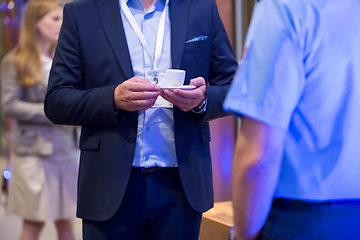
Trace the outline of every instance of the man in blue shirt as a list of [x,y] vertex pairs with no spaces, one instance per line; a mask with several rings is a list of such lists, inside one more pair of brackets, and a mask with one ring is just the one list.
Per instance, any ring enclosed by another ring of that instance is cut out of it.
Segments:
[[[111,239],[149,239],[160,240],[179,239],[196,240],[198,236],[202,213],[213,206],[212,173],[209,145],[210,134],[208,121],[226,115],[222,105],[237,67],[228,38],[221,21],[214,0],[142,0],[80,0],[64,5],[64,20],[50,76],[47,95],[45,101],[45,114],[55,123],[83,126],[80,141],[81,154],[79,175],[77,216],[83,219],[83,238],[100,240]],[[187,71],[184,84],[194,86],[194,90],[176,89],[162,89],[156,84],[160,75],[168,69],[179,69]]]
[[240,134],[237,141],[233,165],[233,196],[236,239],[254,239],[260,230],[259,239],[360,239],[360,140],[360,13],[360,0],[262,0],[256,5],[246,41],[247,52],[224,104],[224,109],[242,117]]

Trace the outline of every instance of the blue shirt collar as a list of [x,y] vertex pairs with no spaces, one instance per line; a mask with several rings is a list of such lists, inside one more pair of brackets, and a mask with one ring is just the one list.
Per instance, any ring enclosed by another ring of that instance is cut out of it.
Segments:
[[[165,5],[169,3],[169,0],[156,0],[154,3],[154,4],[149,10],[147,13],[153,12],[154,11],[159,8],[161,9],[161,11],[163,10]],[[125,0],[126,3],[129,7],[138,9],[146,11],[145,10],[143,6],[142,0]]]

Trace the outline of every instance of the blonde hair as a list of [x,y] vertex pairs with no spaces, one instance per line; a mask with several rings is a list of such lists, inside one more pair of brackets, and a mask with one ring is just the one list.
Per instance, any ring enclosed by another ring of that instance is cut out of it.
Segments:
[[[54,10],[63,7],[61,3],[55,0],[30,0],[27,4],[25,10],[23,14],[22,21],[20,26],[19,41],[18,45],[14,53],[14,61],[17,73],[17,81],[22,85],[26,87],[32,86],[37,83],[41,80],[41,74],[45,74],[42,66],[40,53],[39,44],[37,40],[37,24],[40,19],[50,12]],[[54,52],[57,43],[55,41],[51,46],[51,51]]]

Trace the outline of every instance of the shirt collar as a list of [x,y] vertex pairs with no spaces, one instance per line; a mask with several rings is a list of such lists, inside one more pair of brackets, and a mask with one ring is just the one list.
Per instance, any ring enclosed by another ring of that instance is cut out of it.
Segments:
[[[125,0],[125,2],[130,8],[130,6],[143,9],[143,7],[142,0]],[[157,7],[160,3],[161,5],[159,6],[163,6],[169,4],[169,0],[155,0],[155,1],[153,6]]]

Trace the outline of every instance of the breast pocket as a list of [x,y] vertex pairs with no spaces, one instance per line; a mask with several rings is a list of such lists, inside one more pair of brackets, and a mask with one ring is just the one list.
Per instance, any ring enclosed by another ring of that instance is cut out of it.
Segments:
[[207,40],[202,40],[198,41],[190,42],[185,43],[184,51],[185,50],[189,49],[204,48],[206,45]]

